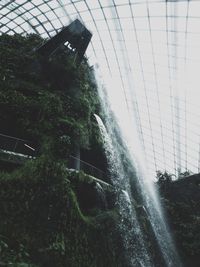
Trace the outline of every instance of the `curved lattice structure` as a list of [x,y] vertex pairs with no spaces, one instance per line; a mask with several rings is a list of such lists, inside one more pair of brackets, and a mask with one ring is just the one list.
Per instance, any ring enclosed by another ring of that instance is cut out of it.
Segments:
[[76,18],[83,22],[94,35],[87,51],[87,56],[92,64],[99,63],[105,78],[111,76],[117,85],[116,92],[119,92],[120,102],[124,102],[128,109],[132,109],[140,138],[151,170],[167,170],[176,174],[189,170],[193,172],[200,172],[200,108],[198,96],[200,88],[200,48],[200,1],[162,0],[66,0],[0,0],[0,32],[11,34],[18,33],[22,34],[29,33],[36,33],[45,38],[53,36],[63,27]]

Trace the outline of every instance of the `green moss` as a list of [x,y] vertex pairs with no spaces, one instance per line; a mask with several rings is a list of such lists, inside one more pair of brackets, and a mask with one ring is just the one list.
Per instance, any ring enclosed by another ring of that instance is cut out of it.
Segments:
[[24,166],[15,171],[8,173],[0,172],[0,246],[1,262],[13,266],[57,267],[61,266],[80,267],[88,267],[123,266],[122,243],[117,229],[118,215],[115,210],[108,210],[93,206],[85,208],[80,198],[80,191],[84,192],[86,186],[92,192],[94,183],[91,178],[83,173],[71,172],[66,170],[67,163],[66,159],[77,146],[83,149],[95,148],[95,154],[102,153],[101,139],[97,124],[93,117],[93,113],[98,113],[100,109],[99,99],[92,71],[86,60],[78,67],[73,64],[73,60],[66,56],[64,52],[59,50],[46,62],[38,56],[34,49],[44,41],[38,35],[28,35],[24,37],[18,35],[10,36],[3,34],[0,38],[0,123],[5,135],[6,134],[31,141],[39,150],[36,160],[26,162]]
[[51,154],[55,157],[59,158],[63,158],[71,152],[75,145],[85,148],[89,148],[91,140],[95,138],[93,128],[95,124],[92,115],[99,110],[99,99],[97,95],[97,88],[94,81],[92,70],[85,59],[79,67],[73,64],[73,60],[66,55],[63,50],[58,49],[52,58],[44,62],[39,56],[35,50],[43,41],[38,35],[28,35],[25,37],[18,35],[9,36],[4,34],[0,36],[0,56],[1,60],[0,69],[0,122],[5,134],[29,140],[38,145],[41,154]]
[[83,266],[87,267],[102,266],[120,266],[120,257],[122,257],[120,250],[120,238],[117,232],[116,225],[118,217],[116,211],[100,211],[94,216],[85,216],[82,212],[77,197],[69,180],[70,176],[62,162],[56,162],[48,159],[43,157],[32,162],[27,163],[23,168],[10,174],[0,173],[0,211],[1,215],[0,228],[1,244],[0,242],[1,256],[1,260],[7,264],[10,262],[14,264],[24,263],[31,264],[35,266]]

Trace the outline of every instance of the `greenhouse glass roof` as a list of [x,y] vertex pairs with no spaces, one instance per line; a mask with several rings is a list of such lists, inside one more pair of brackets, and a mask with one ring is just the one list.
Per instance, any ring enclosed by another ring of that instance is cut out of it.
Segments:
[[0,32],[11,34],[37,33],[46,38],[53,36],[63,27],[67,25],[73,20],[79,18],[93,34],[92,40],[87,50],[87,56],[92,64],[97,64],[102,73],[102,77],[106,80],[112,79],[115,83],[113,87],[113,94],[119,94],[115,104],[124,103],[128,110],[132,109],[135,122],[151,171],[160,170],[167,170],[173,173],[183,172],[189,170],[195,173],[200,171],[200,107],[198,98],[200,88],[200,1],[190,0],[165,1],[159,0],[40,0],[24,0],[0,0]]

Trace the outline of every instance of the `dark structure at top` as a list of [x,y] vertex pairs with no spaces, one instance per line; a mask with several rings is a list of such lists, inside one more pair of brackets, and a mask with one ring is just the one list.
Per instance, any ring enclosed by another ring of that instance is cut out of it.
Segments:
[[65,45],[68,49],[70,52],[74,53],[75,61],[76,63],[80,63],[82,61],[83,57],[91,39],[92,35],[90,31],[88,31],[86,27],[77,19],[74,21],[69,25],[64,28],[57,34],[49,40],[37,50],[42,56],[47,57],[51,56],[56,50],[58,48],[62,45]]

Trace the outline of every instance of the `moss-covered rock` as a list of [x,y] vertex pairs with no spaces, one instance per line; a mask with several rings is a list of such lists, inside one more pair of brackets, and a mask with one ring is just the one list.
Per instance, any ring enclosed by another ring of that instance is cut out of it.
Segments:
[[[70,180],[75,178],[79,179],[79,175],[71,177],[71,173],[66,171],[65,165],[60,162],[57,163],[45,158],[42,158],[28,163],[21,169],[10,174],[0,173],[0,212],[1,216],[0,225],[0,240],[1,262],[13,266],[22,266],[17,264],[33,264],[28,266],[68,266],[73,267],[118,266],[122,266],[123,256],[120,237],[116,227],[118,219],[118,215],[115,210],[95,209],[87,216],[83,213],[75,191],[75,187]],[[84,182],[80,180],[79,188]],[[86,183],[87,177],[85,174],[84,183]]]

